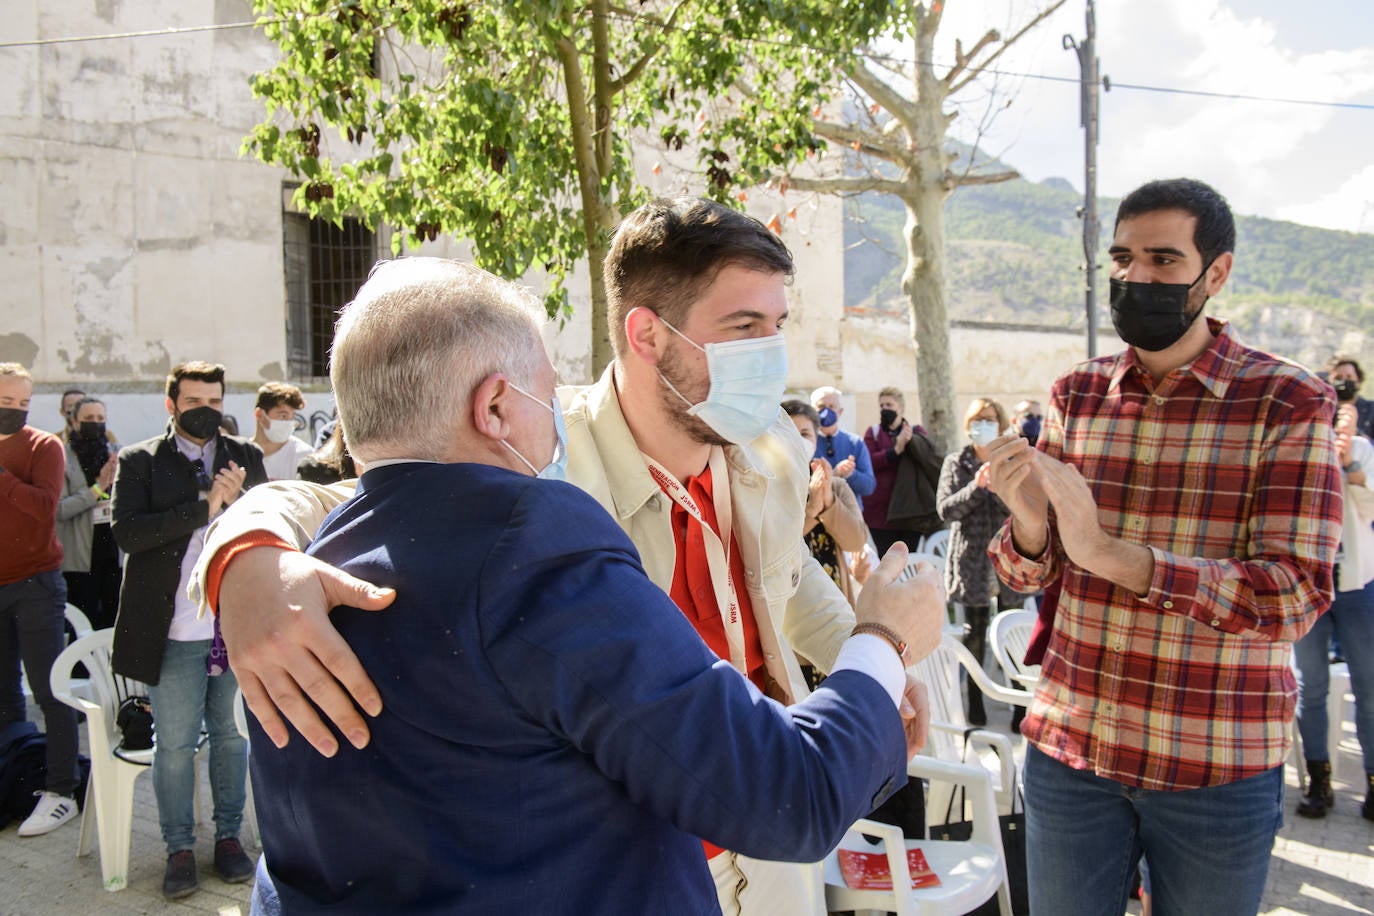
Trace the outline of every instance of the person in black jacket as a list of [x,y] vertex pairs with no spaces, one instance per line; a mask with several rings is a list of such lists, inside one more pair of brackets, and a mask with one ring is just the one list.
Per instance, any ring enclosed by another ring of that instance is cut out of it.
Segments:
[[120,453],[113,500],[113,535],[127,557],[113,642],[112,663],[115,673],[148,683],[158,741],[152,771],[162,833],[169,855],[163,886],[163,895],[173,900],[191,894],[198,884],[194,855],[194,759],[203,720],[210,742],[210,778],[214,803],[216,872],[227,882],[247,882],[255,869],[237,840],[246,798],[247,746],[234,725],[235,679],[227,664],[212,620],[199,618],[198,608],[185,597],[185,576],[201,551],[205,526],[246,488],[266,481],[261,450],[250,441],[221,433],[225,367],[203,361],[178,364],[168,377],[166,406],[172,418],[164,435],[126,448]]

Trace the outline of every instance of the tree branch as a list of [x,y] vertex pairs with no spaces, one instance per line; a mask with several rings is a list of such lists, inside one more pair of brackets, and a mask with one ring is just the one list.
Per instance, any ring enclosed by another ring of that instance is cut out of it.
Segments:
[[1001,172],[993,173],[972,173],[966,172],[960,175],[947,171],[945,176],[953,187],[958,187],[994,184],[1016,179],[1021,177],[1020,173],[1014,169]]
[[[906,187],[902,182],[873,176],[864,176],[817,178],[800,177],[789,174],[786,178],[791,190],[840,194],[874,191],[896,195]],[[781,180],[784,176],[776,176]]]
[[971,70],[964,78],[955,82],[947,74],[946,81],[951,95],[959,91],[976,78],[1005,51],[1028,32],[1063,6],[1066,0],[1056,0],[999,46],[997,50]]
[[592,15],[593,59],[592,64],[594,103],[594,137],[597,173],[600,178],[611,173],[612,133],[611,119],[614,102],[613,84],[610,74],[610,44],[608,14],[609,8],[607,0],[592,0]]
[[956,40],[955,52],[956,62],[943,79],[947,86],[951,85],[963,71],[967,69],[970,62],[990,43],[996,41],[1000,38],[1000,33],[994,29],[989,29],[966,55],[962,50],[962,43]]
[[616,8],[617,12],[636,18],[644,18],[654,23],[660,30],[660,37],[652,41],[642,55],[619,77],[610,83],[611,94],[618,94],[637,79],[661,49],[664,43],[661,36],[674,28],[678,14],[690,0],[678,0],[664,21],[655,17],[632,13],[621,8]]
[[844,74],[877,103],[885,109],[904,126],[911,135],[916,135],[917,107],[860,61],[856,61],[851,64],[844,65]]
[[905,151],[892,137],[864,130],[856,126],[816,120],[812,121],[812,129],[817,135],[829,141],[843,144],[852,149],[856,143],[860,145],[857,151],[899,164],[908,164]]
[[564,70],[564,85],[569,107],[569,121],[582,204],[585,236],[590,240],[603,223],[603,216],[608,208],[601,195],[601,175],[597,167],[596,142],[593,125],[588,122],[592,116],[578,49],[572,40],[564,36],[551,36],[553,46]]

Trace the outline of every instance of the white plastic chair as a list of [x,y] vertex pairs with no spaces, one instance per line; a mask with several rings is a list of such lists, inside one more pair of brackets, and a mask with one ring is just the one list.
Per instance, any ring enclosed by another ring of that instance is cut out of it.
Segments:
[[[72,629],[74,634],[73,641],[92,632],[92,627],[88,618],[81,610],[71,603],[66,603],[65,608],[65,619]],[[22,670],[21,675],[21,690],[26,698],[31,698],[32,692],[27,670]],[[79,691],[86,682],[85,679],[78,678],[74,681]]]
[[989,638],[994,658],[1008,679],[1009,684],[1016,685],[1033,692],[1040,678],[1040,665],[1024,665],[1024,660],[1037,615],[1034,610],[1019,609],[1001,612],[992,619],[989,629]]
[[[824,861],[827,910],[894,912],[900,916],[956,916],[971,911],[996,895],[1001,916],[1011,916],[1012,910],[1005,858],[989,774],[975,766],[917,757],[908,766],[909,776],[964,788],[971,807],[972,833],[968,841],[904,840],[901,828],[864,819],[857,822]],[[838,850],[886,853],[894,890],[864,890],[847,887],[839,862]],[[905,850],[919,848],[941,883],[937,886],[912,889]],[[881,837],[883,844],[877,848],[864,839],[863,834]]]
[[919,552],[933,554],[943,559],[947,557],[948,551],[948,543],[950,534],[948,529],[941,529],[922,539],[918,548]]
[[903,571],[898,577],[898,581],[904,581],[915,575],[918,564],[923,562],[930,565],[943,577],[946,562],[944,557],[926,552],[914,551],[909,553],[907,563]]
[[93,632],[91,623],[85,613],[71,603],[67,603],[65,607],[65,618],[72,627],[76,640]]
[[[931,655],[910,668],[927,687],[931,709],[929,736],[923,754],[949,763],[967,762],[990,768],[998,811],[1004,814],[1012,812],[1018,782],[1011,740],[1008,736],[988,729],[968,727],[962,698],[960,674],[961,667],[990,700],[1027,706],[1032,696],[1028,691],[1009,688],[994,682],[974,659],[971,653],[953,636],[946,634]],[[927,813],[934,818],[949,808],[952,789],[947,785],[933,785],[927,800]],[[994,760],[985,760],[984,752],[991,752]]]
[[[93,833],[98,830],[103,884],[107,891],[117,891],[127,886],[135,778],[151,766],[154,750],[130,751],[118,749],[121,737],[115,721],[120,703],[127,696],[146,694],[146,686],[114,675],[110,663],[113,629],[90,632],[67,647],[54,662],[49,679],[54,697],[86,715],[92,767],[85,800],[77,855],[89,855]],[[78,663],[84,665],[90,676],[85,695],[73,687],[72,671]]]

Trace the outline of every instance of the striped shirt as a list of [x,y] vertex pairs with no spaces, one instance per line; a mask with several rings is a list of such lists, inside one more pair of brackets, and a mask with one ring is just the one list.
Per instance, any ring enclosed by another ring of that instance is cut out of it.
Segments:
[[1300,366],[1240,344],[1224,322],[1208,319],[1216,340],[1200,357],[1155,383],[1132,351],[1086,362],[1055,383],[1039,449],[1078,468],[1093,491],[1106,533],[1150,548],[1155,562],[1150,590],[1144,598],[1078,568],[1063,555],[1051,509],[1048,548],[1039,559],[1022,558],[1013,546],[1009,521],[988,548],[1002,578],[1015,590],[1029,592],[1061,577],[1063,588],[1038,690],[1022,732],[1038,749],[1066,764],[1137,788],[1175,790],[1229,783],[1281,765],[1297,698],[1290,649],[1332,601],[1332,566],[1341,532],[1341,481],[1332,435],[1334,397],[1326,385]]

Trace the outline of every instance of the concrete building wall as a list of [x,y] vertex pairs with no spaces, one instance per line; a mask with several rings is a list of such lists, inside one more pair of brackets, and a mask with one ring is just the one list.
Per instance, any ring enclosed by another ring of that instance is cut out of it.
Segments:
[[[58,44],[0,50],[0,78],[10,90],[0,95],[0,357],[29,364],[39,383],[98,383],[109,388],[157,386],[170,364],[193,357],[221,361],[243,385],[283,376],[285,346],[280,191],[283,174],[237,155],[243,137],[262,112],[248,90],[248,75],[270,64],[273,50],[257,31],[235,30]],[[247,0],[141,0],[11,0],[0,20],[0,36],[8,40],[108,34],[253,19]]]

